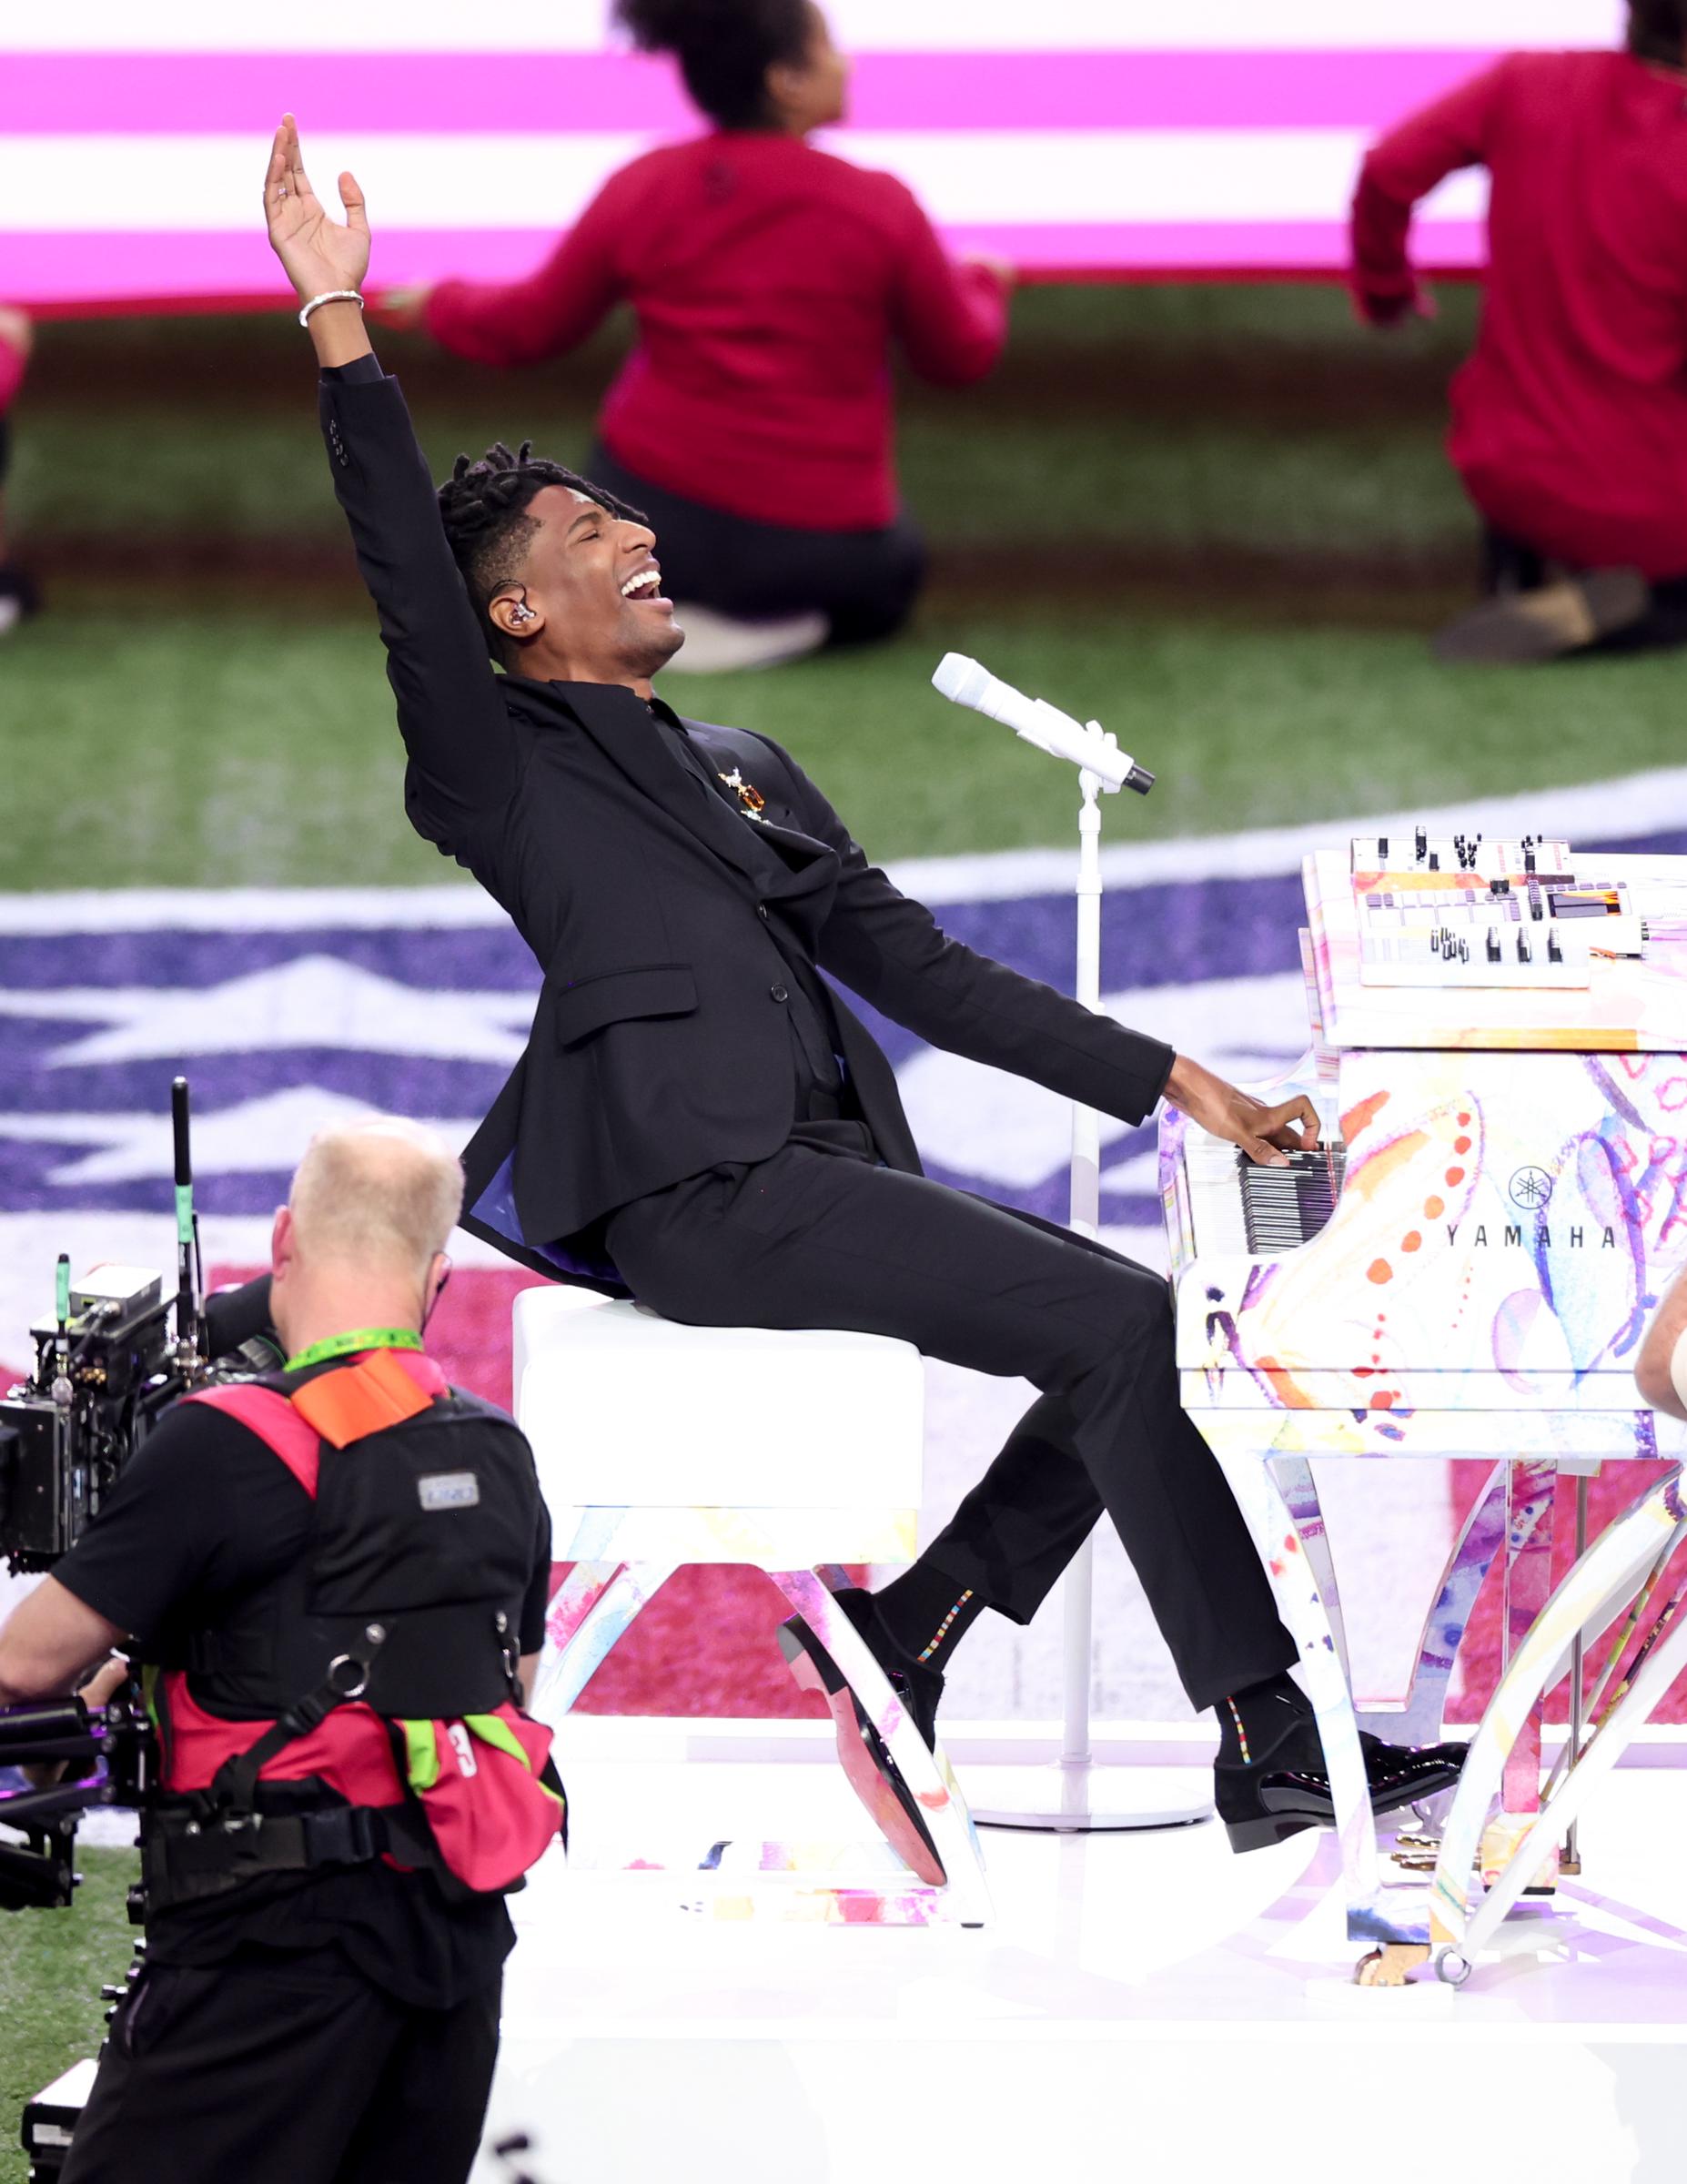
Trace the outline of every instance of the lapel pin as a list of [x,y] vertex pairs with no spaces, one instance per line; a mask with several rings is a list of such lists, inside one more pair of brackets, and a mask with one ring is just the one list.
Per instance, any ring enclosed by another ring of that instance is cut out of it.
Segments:
[[726,786],[733,791],[739,799],[742,815],[753,821],[761,821],[766,802],[764,794],[744,779],[735,766],[731,774],[720,774],[716,776]]

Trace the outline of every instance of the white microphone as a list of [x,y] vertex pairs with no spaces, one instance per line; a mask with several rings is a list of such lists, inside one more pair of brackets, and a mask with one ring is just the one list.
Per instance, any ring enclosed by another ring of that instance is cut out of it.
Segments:
[[1155,775],[1136,763],[1096,723],[1083,724],[1041,700],[1033,700],[991,674],[975,661],[954,652],[945,654],[931,681],[943,696],[1001,722],[1027,742],[1096,774],[1109,792],[1126,786],[1145,795],[1154,784]]

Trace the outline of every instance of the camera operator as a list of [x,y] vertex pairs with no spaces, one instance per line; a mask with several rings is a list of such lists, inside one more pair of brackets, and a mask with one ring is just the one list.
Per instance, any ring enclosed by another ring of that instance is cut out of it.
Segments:
[[168,2176],[174,2184],[352,2184],[353,2179],[459,2184],[473,2164],[497,2048],[502,1964],[514,1938],[502,1897],[561,1826],[561,1798],[540,1780],[550,1737],[519,1710],[542,1642],[551,1542],[529,1447],[505,1414],[450,1391],[419,1334],[450,1269],[441,1249],[460,1210],[461,1168],[439,1139],[413,1124],[383,1118],[319,1134],[307,1152],[274,1227],[272,1313],[288,1363],[268,1380],[208,1389],[179,1401],[142,1447],[81,1539],[0,1629],[0,1703],[66,1693],[115,1645],[133,1642],[158,1730],[162,1789],[142,1828],[148,1947],[145,1968],[119,2007],[64,2173],[65,2184]]

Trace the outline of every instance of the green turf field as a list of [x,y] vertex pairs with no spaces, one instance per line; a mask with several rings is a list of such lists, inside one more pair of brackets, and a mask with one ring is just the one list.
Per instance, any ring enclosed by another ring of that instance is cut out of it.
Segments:
[[0,2184],[24,2184],[28,2165],[18,2146],[16,2126],[24,2102],[80,2057],[95,2054],[105,2031],[101,1985],[121,1982],[130,1960],[134,1931],[127,1921],[124,1900],[137,1866],[133,1852],[85,1848],[77,1855],[84,1883],[70,1910],[8,1915],[0,1927]]
[[[908,390],[901,440],[906,493],[934,541],[934,581],[913,630],[893,645],[760,675],[673,679],[669,693],[685,711],[773,732],[790,743],[876,854],[889,856],[1065,840],[1072,784],[1001,731],[944,705],[926,681],[943,650],[972,651],[1010,681],[1104,721],[1160,775],[1155,796],[1113,822],[1139,833],[1207,832],[1605,774],[1676,757],[1678,664],[1666,657],[1523,672],[1437,670],[1422,640],[1465,594],[1474,528],[1440,452],[1446,379],[1470,337],[1472,293],[1449,290],[1439,322],[1387,340],[1359,329],[1337,289],[1261,288],[1031,290],[1016,300],[1014,349],[992,381],[959,394]],[[309,359],[296,327],[281,318],[46,328],[17,426],[15,524],[49,581],[55,611],[0,649],[7,886],[422,880],[455,876],[399,820],[398,749],[371,622],[350,567],[315,430]],[[389,337],[436,465],[501,432],[583,460],[594,399],[618,351],[614,329],[583,355],[540,371],[492,376]]]

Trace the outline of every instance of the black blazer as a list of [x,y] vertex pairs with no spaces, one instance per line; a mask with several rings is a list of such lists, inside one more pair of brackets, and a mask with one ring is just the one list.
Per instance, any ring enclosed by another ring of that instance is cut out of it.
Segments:
[[[417,831],[470,870],[515,922],[545,975],[527,1048],[465,1154],[467,1223],[526,1263],[613,1282],[612,1270],[564,1245],[612,1208],[715,1165],[767,1158],[786,1141],[793,1121],[793,1065],[782,957],[760,908],[777,891],[815,940],[818,966],[929,1043],[1015,1073],[1135,1124],[1157,1104],[1174,1053],[955,942],[867,860],[823,795],[779,744],[751,732],[687,723],[702,754],[759,787],[786,854],[776,875],[728,802],[703,794],[645,704],[623,685],[546,683],[496,672],[443,534],[431,480],[397,382],[369,359],[322,376],[321,415],[337,492],[376,607],[407,753],[406,806]],[[920,1164],[887,1058],[842,1001],[835,1010],[852,1088],[884,1159],[915,1174]]]

